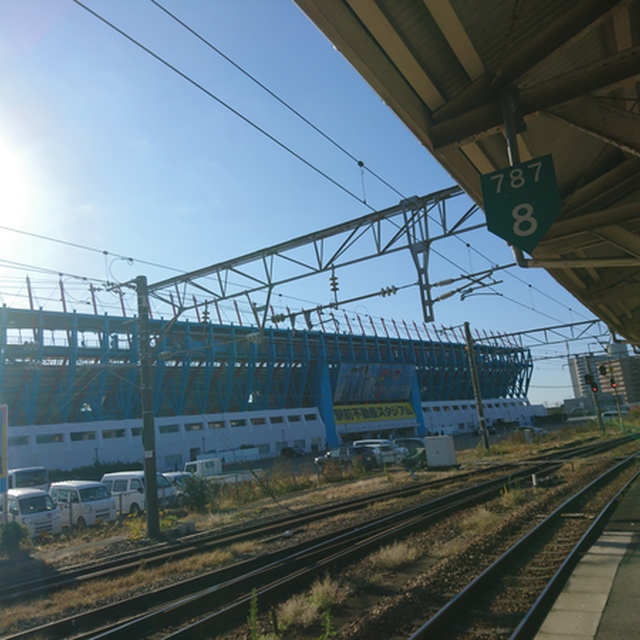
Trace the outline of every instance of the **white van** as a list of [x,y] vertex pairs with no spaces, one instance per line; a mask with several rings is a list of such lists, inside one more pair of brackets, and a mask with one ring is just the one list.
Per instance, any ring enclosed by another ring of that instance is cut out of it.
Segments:
[[373,450],[378,466],[382,466],[386,464],[392,464],[402,462],[408,454],[408,450],[404,447],[397,446],[392,440],[386,439],[366,439],[355,441],[351,444],[355,447],[367,447]]
[[115,501],[104,484],[93,481],[74,480],[52,483],[49,494],[57,505],[61,515],[63,526],[83,528],[117,520],[117,511]]
[[7,469],[7,489],[18,488],[35,488],[48,491],[49,487],[49,480],[47,468],[43,466],[33,466],[11,469]]
[[[119,513],[139,514],[146,509],[146,500],[144,478],[144,471],[138,470],[107,473],[102,477],[101,481],[108,489],[115,501]],[[176,505],[177,500],[175,488],[162,474],[158,473],[157,478],[159,507],[171,507]]]
[[60,513],[49,494],[42,489],[28,488],[14,488],[7,490],[8,522],[15,522],[26,527],[31,538],[49,534],[60,534],[62,530],[62,523]]

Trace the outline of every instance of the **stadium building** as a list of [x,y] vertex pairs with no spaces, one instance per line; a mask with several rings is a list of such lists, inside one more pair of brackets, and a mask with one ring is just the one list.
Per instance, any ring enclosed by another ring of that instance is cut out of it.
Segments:
[[[425,328],[403,324],[403,338],[394,321],[395,337],[364,334],[254,327],[199,322],[150,320],[151,368],[157,461],[159,471],[175,469],[205,453],[215,453],[227,462],[277,456],[283,447],[300,447],[307,451],[316,451],[362,437],[468,433],[477,430],[478,420],[464,339],[431,339]],[[8,467],[43,464],[52,469],[70,469],[98,462],[140,462],[143,458],[138,324],[135,318],[1,307],[0,312],[0,403],[8,405]],[[533,366],[528,349],[496,340],[474,344],[486,423],[528,423],[545,408],[532,406],[526,398]]]

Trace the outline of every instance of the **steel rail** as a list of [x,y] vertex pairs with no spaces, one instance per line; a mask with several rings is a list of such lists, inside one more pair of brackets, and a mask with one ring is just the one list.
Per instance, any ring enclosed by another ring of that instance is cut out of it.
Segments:
[[529,640],[533,638],[555,602],[582,556],[597,540],[605,529],[607,523],[618,505],[620,498],[640,476],[640,470],[632,478],[627,481],[595,519],[591,525],[556,572],[508,640]]
[[[253,597],[263,603],[274,601],[330,569],[353,561],[381,546],[426,526],[454,511],[469,508],[495,496],[502,490],[504,483],[489,481],[484,487],[464,489],[456,494],[432,501],[427,508],[423,505],[373,521],[350,531],[343,532],[324,543],[290,556],[258,573],[241,575],[231,586],[231,594],[223,597],[227,603],[234,597],[234,603],[202,617],[202,611],[209,611],[220,604],[215,597],[220,595],[220,585],[191,596],[184,601],[150,613],[140,619],[128,622],[123,625],[91,637],[107,640],[126,640],[132,637],[141,638],[146,634],[157,633],[170,625],[176,625],[178,611],[183,619],[199,618],[164,636],[167,640],[188,639],[214,633],[248,613],[248,605]],[[524,478],[530,474],[520,473]]]
[[[5,604],[34,596],[40,596],[63,587],[75,586],[94,579],[104,579],[135,570],[142,564],[149,567],[176,560],[263,535],[274,535],[317,521],[319,517],[326,518],[364,508],[377,501],[406,497],[458,481],[472,478],[476,475],[482,475],[509,468],[516,468],[516,463],[507,463],[460,474],[454,479],[449,477],[421,482],[359,498],[328,507],[320,507],[268,521],[257,522],[239,529],[193,534],[176,541],[159,544],[147,549],[120,553],[100,562],[82,565],[34,580],[0,586],[0,602]],[[591,443],[559,452],[555,449],[534,459],[525,460],[521,464],[590,455],[619,446],[633,438],[626,436],[609,441]]]
[[[323,539],[327,540],[338,534],[332,534],[275,553],[243,562],[221,570],[211,572],[205,576],[164,588],[160,592],[137,597],[127,602],[131,615],[157,605],[159,593],[164,600],[185,597],[185,595],[209,585],[213,579],[218,584],[231,579],[241,571],[249,572],[258,570],[270,562],[280,562],[287,554],[301,553],[311,545],[321,543]],[[7,637],[11,639],[41,637],[65,637],[71,634],[75,635],[87,626],[93,629],[115,615],[116,611],[122,607],[121,603],[116,603],[82,614]],[[420,506],[401,511],[387,516],[389,520],[402,517],[413,509],[435,508],[439,505],[457,497],[494,485],[500,489],[507,483],[517,478],[527,479],[531,478],[531,474],[549,472],[556,463],[552,460],[538,461],[529,468],[520,467],[518,471],[454,493],[447,496],[442,496]],[[602,451],[603,443],[589,445],[561,453],[563,460],[568,456],[575,457],[579,451],[581,455]],[[451,478],[425,483],[425,488],[429,488],[446,481],[450,482]],[[621,439],[604,444],[608,449],[624,442],[628,439]],[[384,499],[389,493],[385,492],[372,497],[369,502]],[[372,523],[366,523],[354,529],[358,530],[367,527]],[[354,528],[348,527],[342,534]],[[470,472],[467,476],[472,476],[474,472]],[[381,521],[377,519],[372,522]]]
[[460,474],[454,478],[449,477],[426,481],[358,498],[327,507],[318,507],[270,521],[254,523],[236,530],[219,531],[189,535],[178,541],[156,545],[150,549],[125,552],[96,563],[81,566],[56,574],[21,583],[0,586],[0,603],[6,603],[34,595],[41,595],[62,587],[77,585],[82,582],[98,578],[102,579],[137,569],[142,564],[148,567],[210,551],[216,548],[265,535],[275,535],[318,520],[365,508],[376,502],[412,496],[426,490],[439,488],[460,480],[470,479],[477,475],[484,475],[503,469],[517,468],[514,464],[508,463]]
[[467,604],[493,583],[503,570],[507,566],[534,540],[544,531],[554,524],[567,511],[590,491],[604,483],[612,476],[616,474],[634,462],[637,458],[637,453],[622,461],[591,482],[568,499],[531,530],[488,567],[408,638],[411,640],[425,640],[439,637],[447,625],[467,608]]
[[[118,603],[111,604],[7,637],[3,640],[19,640],[68,637],[81,638],[123,638],[140,637],[139,633],[153,624],[162,625],[168,616],[173,622],[181,609],[195,615],[199,608],[211,609],[211,603],[203,603],[207,598],[226,601],[245,595],[255,587],[260,575],[263,583],[281,579],[285,575],[301,570],[306,562],[310,566],[309,571],[324,565],[326,558],[340,551],[345,558],[349,553],[355,553],[356,546],[373,536],[379,541],[387,530],[389,536],[399,536],[399,527],[409,528],[426,519],[441,517],[447,511],[482,500],[499,493],[507,482],[520,478],[525,482],[531,478],[532,469],[547,470],[558,467],[560,463],[546,462],[482,483],[398,512],[312,540],[301,543],[293,547],[258,557]],[[134,618],[122,625],[108,623],[117,615],[122,615],[123,609]],[[108,626],[96,636],[96,627],[102,624]],[[147,613],[153,606],[154,612]]]

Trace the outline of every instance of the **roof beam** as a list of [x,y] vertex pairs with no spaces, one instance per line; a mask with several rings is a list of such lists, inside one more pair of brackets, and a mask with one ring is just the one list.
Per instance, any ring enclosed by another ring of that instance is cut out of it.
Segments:
[[640,298],[640,283],[635,283],[631,284],[624,284],[617,287],[610,287],[604,290],[600,290],[592,292],[586,291],[583,294],[584,299],[591,304],[606,304],[622,300],[635,299]]
[[[560,75],[522,90],[520,97],[520,111],[523,116],[550,109],[580,97],[589,92],[605,89],[633,79],[640,79],[640,45],[596,62]],[[494,133],[502,128],[503,122],[498,95],[494,94],[492,102],[445,121],[435,121],[432,127],[432,135],[434,142],[434,148],[438,149],[451,145],[457,145],[474,141],[481,137]]]
[[374,38],[430,109],[434,110],[444,104],[444,98],[399,34],[398,32],[375,2],[368,0],[346,0],[353,10]]
[[637,190],[638,182],[638,175],[640,171],[640,160],[636,156],[631,156],[582,186],[565,198],[563,205],[562,221],[606,208],[612,203],[616,203]]
[[573,1],[563,13],[562,17],[529,41],[526,46],[519,47],[511,57],[507,58],[501,68],[495,71],[489,70],[477,79],[459,94],[450,100],[440,109],[434,113],[434,119],[441,121],[466,112],[469,104],[483,104],[492,101],[501,88],[513,83],[525,73],[557,50],[579,36],[586,30],[594,28],[620,5],[627,5],[629,0],[584,0],[580,2]]
[[423,0],[424,3],[455,55],[467,74],[470,80],[474,81],[486,71],[483,63],[451,4],[449,0]]
[[632,255],[640,258],[640,237],[617,225],[613,225],[603,228],[593,234],[619,249]]
[[427,148],[431,148],[430,140],[426,134],[430,127],[430,113],[425,104],[365,28],[360,20],[343,0],[294,0],[301,9],[325,35],[336,48],[371,86],[374,91],[391,107],[405,124]]
[[544,237],[539,246],[543,246],[551,241],[558,240],[566,240],[574,236],[582,233],[596,231],[608,226],[622,223],[636,219],[640,216],[640,202],[635,202],[628,204],[619,206],[559,221],[554,224]]
[[607,103],[602,100],[585,96],[577,100],[548,110],[551,115],[565,122],[576,129],[600,139],[626,152],[636,156],[640,156],[640,115]]

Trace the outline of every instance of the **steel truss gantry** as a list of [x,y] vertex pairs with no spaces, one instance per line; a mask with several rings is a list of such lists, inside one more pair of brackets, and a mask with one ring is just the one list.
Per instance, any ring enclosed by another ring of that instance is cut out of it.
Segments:
[[[415,267],[425,323],[433,321],[434,315],[428,269],[430,245],[434,242],[487,226],[483,220],[477,224],[471,224],[470,219],[479,208],[473,204],[454,220],[448,206],[449,201],[465,194],[459,187],[455,186],[425,196],[406,199],[395,206],[379,211],[312,233],[178,276],[148,285],[148,294],[173,307],[176,314],[205,304],[240,298],[247,298],[255,315],[256,324],[262,329],[270,319],[272,295],[277,288],[317,274],[328,273],[334,276],[338,269],[402,251],[408,252]],[[369,291],[349,300],[337,300],[337,294],[329,305],[334,308],[342,304],[389,293],[385,288],[375,291]],[[204,293],[207,299],[196,304],[195,293],[200,296]],[[437,235],[430,235],[430,226],[438,227]]]

